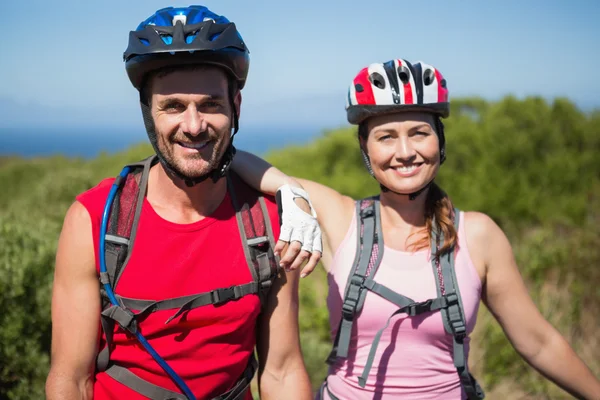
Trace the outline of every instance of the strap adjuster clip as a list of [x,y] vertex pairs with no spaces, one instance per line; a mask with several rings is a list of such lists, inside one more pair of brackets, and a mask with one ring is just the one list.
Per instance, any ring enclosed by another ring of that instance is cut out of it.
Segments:
[[414,303],[407,306],[407,314],[412,317],[423,313],[431,311],[432,300],[430,298],[429,300],[422,302],[418,303]]
[[221,288],[211,291],[212,303],[215,305],[217,305],[225,303],[236,298],[235,291],[233,286],[226,288]]

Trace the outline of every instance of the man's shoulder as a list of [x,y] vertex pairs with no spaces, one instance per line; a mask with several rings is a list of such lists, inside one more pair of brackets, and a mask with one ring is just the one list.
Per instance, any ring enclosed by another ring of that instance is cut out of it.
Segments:
[[99,183],[92,187],[77,195],[75,199],[83,205],[88,211],[92,215],[96,214],[102,210],[109,193],[111,186],[115,179],[114,177],[103,178]]
[[82,192],[75,197],[78,199],[82,199],[84,200],[89,198],[102,197],[106,198],[110,190],[112,184],[116,179],[113,177],[108,177],[103,179],[98,183],[94,186]]

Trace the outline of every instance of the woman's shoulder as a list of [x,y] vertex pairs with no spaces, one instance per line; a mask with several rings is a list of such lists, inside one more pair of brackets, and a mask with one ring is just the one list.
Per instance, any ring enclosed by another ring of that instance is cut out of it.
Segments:
[[487,235],[492,234],[496,231],[500,229],[497,223],[488,215],[482,212],[476,211],[463,211],[463,221],[465,225],[465,230],[470,232],[471,236],[482,239],[485,239]]
[[482,260],[489,260],[493,253],[499,251],[506,251],[510,250],[510,244],[504,232],[491,216],[481,212],[473,211],[465,211],[463,220],[464,222],[464,230],[468,247],[472,255]]

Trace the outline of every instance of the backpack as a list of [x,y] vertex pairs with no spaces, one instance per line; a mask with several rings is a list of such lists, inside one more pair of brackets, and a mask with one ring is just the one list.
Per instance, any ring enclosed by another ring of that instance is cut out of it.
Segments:
[[[127,265],[132,253],[139,219],[147,187],[150,168],[159,160],[155,155],[139,162],[127,165],[115,180],[104,211],[100,247],[101,269],[100,276],[102,304],[101,325],[106,337],[106,346],[100,350],[96,360],[97,371],[106,373],[114,379],[137,392],[151,399],[166,399],[183,400],[194,397],[183,381],[153,349],[137,329],[139,323],[150,313],[161,310],[177,310],[166,323],[188,311],[201,306],[223,304],[250,294],[258,294],[263,309],[273,280],[278,272],[278,261],[273,253],[275,242],[270,220],[263,197],[231,172],[226,176],[229,193],[234,207],[242,245],[253,280],[248,283],[186,296],[161,300],[142,300],[127,298],[114,294],[114,290]],[[187,395],[177,393],[150,383],[140,378],[124,367],[111,362],[110,355],[115,322],[123,329],[136,336],[140,342]],[[232,389],[212,400],[231,400],[244,398],[257,368],[257,362],[253,353],[244,372]]]
[[[381,224],[380,203],[377,196],[356,201],[357,231],[358,244],[353,266],[346,285],[342,309],[342,316],[332,350],[327,360],[328,365],[334,363],[337,358],[347,358],[353,324],[356,317],[362,310],[366,296],[369,291],[384,298],[400,308],[389,317],[386,324],[375,336],[362,376],[358,378],[359,384],[364,389],[382,333],[388,326],[392,317],[401,313],[413,316],[432,311],[440,310],[446,332],[453,336],[453,360],[463,387],[469,400],[476,400],[485,398],[484,392],[470,373],[464,348],[464,340],[467,335],[463,306],[454,269],[454,248],[438,256],[440,245],[444,240],[443,234],[436,226],[435,219],[433,223],[433,233],[431,241],[431,254],[433,273],[437,276],[436,283],[438,297],[421,302],[417,302],[390,289],[384,285],[375,281],[374,277],[383,256],[384,246]],[[459,210],[454,208],[454,223],[457,230]]]

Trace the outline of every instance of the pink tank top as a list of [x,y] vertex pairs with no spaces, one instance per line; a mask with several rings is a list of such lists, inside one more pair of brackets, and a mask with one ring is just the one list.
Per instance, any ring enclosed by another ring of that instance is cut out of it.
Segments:
[[[330,368],[326,382],[329,390],[337,398],[346,400],[379,399],[460,399],[465,397],[452,357],[453,338],[445,331],[440,311],[436,311],[411,317],[401,314],[393,317],[387,329],[383,332],[365,388],[359,387],[358,378],[363,372],[374,337],[398,307],[373,293],[368,291],[362,312],[357,318],[352,332],[348,358],[340,360]],[[382,260],[375,276],[376,281],[418,302],[437,297],[437,289],[428,248],[414,253],[400,251],[385,247]],[[354,214],[350,227],[334,256],[330,273],[328,277],[329,291],[327,302],[330,314],[331,337],[335,338],[340,321],[343,298],[347,280],[353,264],[357,243],[356,214]],[[455,262],[456,275],[463,303],[468,334],[474,329],[481,293],[481,282],[467,249],[464,222],[464,213],[460,212],[458,239],[459,244]],[[468,336],[465,340],[465,350],[468,355],[469,341]],[[331,399],[325,391],[323,399]]]

